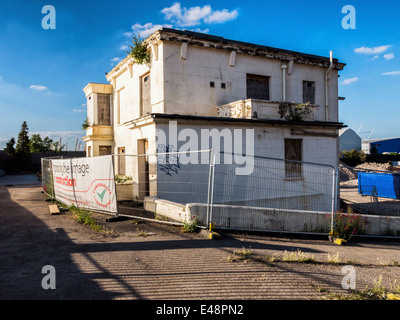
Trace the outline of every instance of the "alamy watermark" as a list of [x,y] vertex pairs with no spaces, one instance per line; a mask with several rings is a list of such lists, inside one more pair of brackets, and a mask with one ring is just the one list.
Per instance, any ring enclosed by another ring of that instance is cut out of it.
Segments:
[[41,12],[42,14],[46,14],[42,19],[42,20],[41,24],[43,29],[47,30],[48,29],[56,29],[56,11],[54,6],[50,5],[45,5],[44,7],[43,5]]
[[180,164],[210,164],[210,154],[205,152],[199,154],[191,151],[204,150],[212,150],[215,156],[215,160],[214,164],[219,164],[222,157],[224,164],[236,164],[235,173],[238,175],[249,175],[253,172],[254,166],[254,129],[232,129],[224,128],[220,129],[214,128],[208,129],[204,128],[200,128],[196,130],[192,128],[183,128],[178,131],[178,126],[176,121],[169,121],[168,130],[163,130],[157,127],[156,132],[156,137],[157,153],[164,152],[174,153],[179,152],[179,156],[160,157],[156,160],[160,164],[175,164],[179,161]]
[[347,290],[350,289],[354,290],[356,287],[356,271],[353,265],[347,265],[342,268],[342,274],[346,274],[345,275],[342,280],[341,284],[343,289]]
[[341,24],[343,29],[356,29],[356,10],[354,6],[350,5],[346,5],[342,7],[342,14],[347,14],[342,18],[342,22]]
[[41,272],[42,274],[46,274],[42,279],[41,284],[43,289],[47,290],[50,289],[56,289],[56,271],[54,266],[50,265],[45,265],[44,267],[43,265]]

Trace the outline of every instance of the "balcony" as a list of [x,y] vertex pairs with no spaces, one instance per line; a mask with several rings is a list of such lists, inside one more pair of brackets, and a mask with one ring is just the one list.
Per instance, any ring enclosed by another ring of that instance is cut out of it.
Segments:
[[220,117],[237,118],[248,119],[255,118],[275,120],[308,121],[318,121],[316,111],[319,106],[315,105],[308,105],[300,109],[295,109],[296,103],[295,103],[249,99],[245,100],[240,100],[221,106],[217,106],[218,116]]

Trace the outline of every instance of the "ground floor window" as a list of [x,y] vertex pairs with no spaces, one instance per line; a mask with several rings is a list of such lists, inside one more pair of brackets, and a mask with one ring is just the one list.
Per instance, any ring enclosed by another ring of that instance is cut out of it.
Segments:
[[[288,160],[302,161],[302,139],[285,139],[285,159]],[[301,163],[292,161],[286,161],[285,164],[285,177],[289,178],[296,177],[302,177],[302,168]]]

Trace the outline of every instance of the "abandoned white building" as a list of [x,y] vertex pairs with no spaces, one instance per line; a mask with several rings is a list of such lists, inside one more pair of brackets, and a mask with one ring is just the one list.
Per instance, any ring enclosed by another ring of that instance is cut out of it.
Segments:
[[[155,32],[145,40],[151,53],[151,62],[143,65],[136,64],[131,56],[127,56],[106,74],[107,84],[90,83],[83,89],[87,98],[87,113],[89,125],[84,138],[87,148],[87,157],[110,154],[153,154],[157,152],[178,150],[187,140],[178,138],[175,146],[169,141],[165,147],[156,142],[156,130],[164,131],[167,139],[170,121],[175,121],[178,132],[189,127],[200,134],[200,129],[229,129],[232,133],[236,129],[254,129],[254,155],[311,162],[338,167],[338,130],[344,126],[338,120],[338,72],[346,66],[336,59],[236,41],[201,33],[164,28]],[[138,166],[145,166],[145,163],[127,164],[124,157],[119,157],[115,164],[117,174],[134,176]],[[302,118],[293,116],[292,104],[309,103]],[[137,193],[139,199],[155,193],[150,182],[141,186],[146,190]],[[154,180],[155,174],[150,167],[148,180]]]

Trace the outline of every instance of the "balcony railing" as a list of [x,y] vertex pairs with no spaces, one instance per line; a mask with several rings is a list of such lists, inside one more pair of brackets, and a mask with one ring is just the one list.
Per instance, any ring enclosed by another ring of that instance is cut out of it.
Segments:
[[318,120],[315,110],[319,109],[317,105],[308,105],[301,108],[301,109],[295,110],[296,103],[281,102],[250,99],[240,100],[224,105],[217,107],[219,117],[239,118],[246,119],[256,118],[276,120],[290,120],[297,121],[301,120],[308,121],[313,121]]

